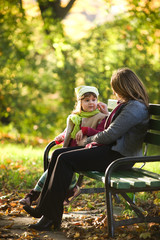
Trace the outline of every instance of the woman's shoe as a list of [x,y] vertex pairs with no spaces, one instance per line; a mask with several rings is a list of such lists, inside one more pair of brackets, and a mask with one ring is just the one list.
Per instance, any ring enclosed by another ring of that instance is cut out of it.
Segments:
[[25,205],[31,206],[32,202],[37,200],[40,194],[40,192],[34,190],[30,190],[32,191],[24,197],[24,198],[19,201],[20,204]]
[[26,204],[23,208],[25,211],[33,217],[38,218],[39,218],[43,215],[39,212],[38,208],[33,208],[27,205]]
[[54,229],[58,229],[60,228],[60,224],[54,224],[53,220],[50,220],[44,216],[42,216],[42,218],[37,222],[39,223],[29,225],[29,228],[37,230],[42,231],[50,230],[52,226],[53,225],[54,225]]
[[29,225],[29,229],[30,228],[41,231],[49,230],[53,224],[53,221],[46,218],[47,217],[42,216],[40,220],[39,219],[38,223]]

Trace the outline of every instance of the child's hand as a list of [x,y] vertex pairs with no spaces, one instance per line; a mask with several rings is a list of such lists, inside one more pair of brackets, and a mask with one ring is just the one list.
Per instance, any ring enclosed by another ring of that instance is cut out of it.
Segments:
[[97,106],[99,110],[100,111],[105,114],[109,114],[107,105],[105,103],[99,102],[97,105]]
[[60,134],[59,136],[58,134],[57,138],[56,136],[54,140],[59,143],[63,142],[64,140],[64,136]]
[[82,130],[79,130],[76,135],[76,141],[81,141],[83,137],[83,133]]

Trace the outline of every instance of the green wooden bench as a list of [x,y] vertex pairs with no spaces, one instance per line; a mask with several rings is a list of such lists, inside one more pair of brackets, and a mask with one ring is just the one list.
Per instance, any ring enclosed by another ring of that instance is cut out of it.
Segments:
[[[134,201],[129,197],[128,193],[145,192],[160,191],[160,174],[152,173],[154,172],[147,171],[141,168],[133,168],[129,170],[115,170],[116,168],[129,162],[138,163],[142,163],[143,165],[147,162],[160,162],[160,155],[154,156],[147,156],[147,148],[148,144],[160,146],[160,104],[150,104],[149,108],[150,114],[150,121],[148,131],[144,140],[145,150],[143,157],[129,157],[121,158],[116,160],[108,166],[105,173],[94,171],[84,172],[80,173],[78,181],[78,185],[81,185],[83,177],[86,176],[88,177],[104,183],[104,188],[81,188],[81,193],[86,194],[94,193],[105,192],[108,227],[108,232],[109,236],[114,237],[115,232],[115,228],[121,226],[125,226],[130,225],[136,223],[151,222],[160,223],[160,216],[145,216],[142,211],[136,206]],[[119,194],[123,197],[133,210],[137,216],[132,218],[123,220],[115,220],[113,213],[113,196],[118,196]],[[46,169],[48,164],[49,154],[50,149],[55,146],[55,142],[53,141],[48,144],[44,152],[44,169]],[[115,100],[108,100],[108,106],[111,111],[115,106]]]

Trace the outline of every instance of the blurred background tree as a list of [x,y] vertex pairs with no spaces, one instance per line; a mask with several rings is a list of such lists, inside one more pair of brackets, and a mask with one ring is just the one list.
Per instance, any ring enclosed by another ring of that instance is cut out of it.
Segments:
[[[131,0],[123,1],[123,9],[120,9],[120,2],[113,0],[99,1],[100,6],[105,12],[103,19],[98,25],[92,24],[99,10],[93,11],[93,5],[97,1],[72,0],[68,1],[48,0],[31,1],[28,7],[28,1],[7,0],[0,4],[0,110],[0,116],[1,130],[7,125],[8,131],[13,131],[19,134],[29,134],[46,138],[52,138],[57,134],[64,129],[67,115],[70,113],[74,106],[75,99],[74,94],[74,88],[81,84],[90,84],[98,87],[100,94],[100,100],[106,102],[108,98],[113,97],[110,87],[110,78],[114,70],[121,67],[129,67],[135,71],[140,77],[146,86],[150,97],[150,101],[156,103],[160,102],[160,74],[159,61],[160,51],[159,47],[160,39],[160,28],[159,24],[160,12],[160,4],[158,0]],[[76,31],[71,31],[73,21],[78,23]],[[82,32],[81,27],[87,27],[87,31]],[[82,22],[79,13],[85,17]],[[89,19],[91,25],[88,27],[87,19]],[[71,15],[72,21],[68,20]],[[83,36],[78,37],[80,32]]]

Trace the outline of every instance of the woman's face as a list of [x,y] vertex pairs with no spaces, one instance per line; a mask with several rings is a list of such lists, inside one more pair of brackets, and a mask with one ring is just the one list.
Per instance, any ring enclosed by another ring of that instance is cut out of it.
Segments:
[[97,98],[92,95],[88,96],[81,100],[81,102],[82,110],[86,112],[91,112],[97,109]]

